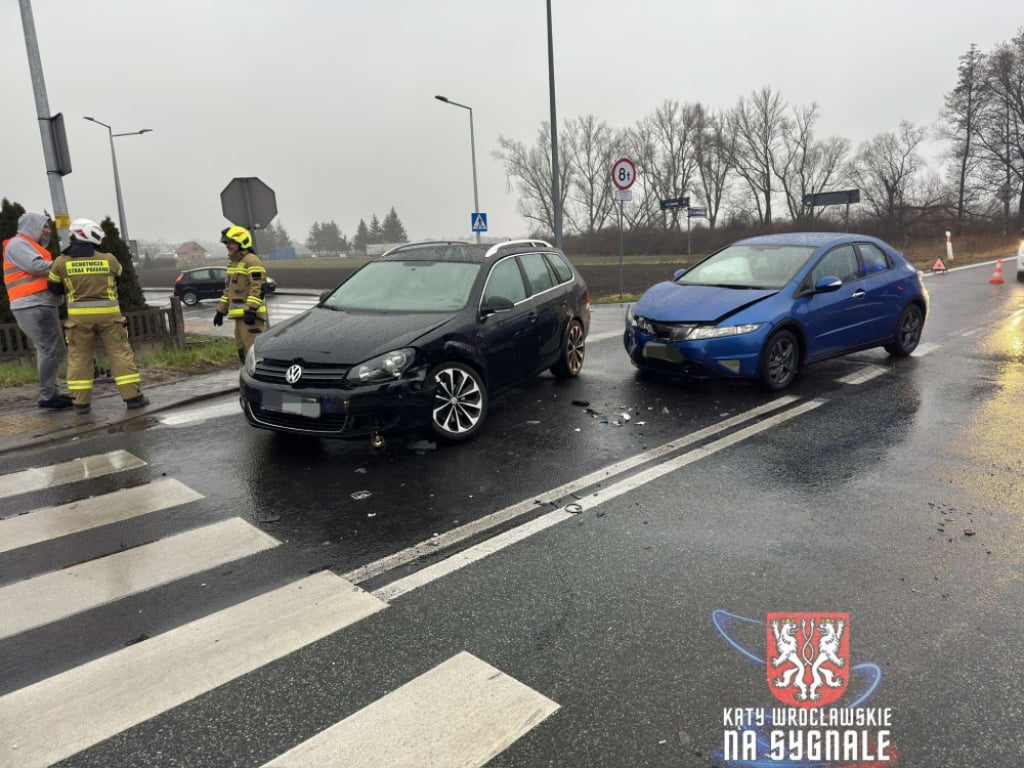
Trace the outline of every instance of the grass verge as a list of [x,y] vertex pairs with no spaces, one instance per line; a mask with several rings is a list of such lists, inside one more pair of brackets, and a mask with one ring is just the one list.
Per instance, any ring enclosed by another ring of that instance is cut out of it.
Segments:
[[[147,380],[158,380],[162,377],[150,375],[151,371],[175,372],[185,374],[198,374],[226,368],[239,367],[238,357],[233,339],[195,334],[187,334],[185,349],[169,349],[152,352],[137,357],[136,362],[140,370],[147,373]],[[19,363],[0,363],[0,387],[10,387],[34,384],[38,381],[37,370],[34,364],[34,358],[25,358]],[[63,378],[66,374],[66,367],[62,366],[59,375]]]

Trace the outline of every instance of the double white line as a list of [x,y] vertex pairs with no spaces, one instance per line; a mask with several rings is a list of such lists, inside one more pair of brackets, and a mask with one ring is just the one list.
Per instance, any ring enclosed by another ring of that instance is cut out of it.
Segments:
[[[826,401],[818,399],[808,401],[731,432],[733,428],[790,405],[799,399],[794,396],[783,396],[763,405],[652,449],[615,463],[541,494],[508,507],[345,574],[342,578],[356,584],[378,577],[425,556],[431,555],[534,511],[541,505],[560,504],[555,510],[464,550],[442,561],[387,584],[372,593],[380,599],[389,601],[442,577],[584,511],[589,510],[665,475],[819,407]],[[585,496],[576,496],[598,484],[659,459],[659,463]],[[706,444],[681,454],[672,456],[682,449],[725,433],[729,433]],[[573,501],[563,505],[565,497],[573,497]]]

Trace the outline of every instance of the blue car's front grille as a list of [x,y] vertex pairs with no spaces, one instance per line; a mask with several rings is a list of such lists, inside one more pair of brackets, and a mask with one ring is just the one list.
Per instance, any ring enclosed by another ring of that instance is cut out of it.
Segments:
[[[350,367],[341,365],[298,362],[303,370],[300,379],[294,384],[290,385],[297,389],[305,388],[323,388],[346,389],[351,388],[352,384],[345,377]],[[264,359],[257,362],[255,371],[254,378],[260,381],[279,384],[288,384],[286,377],[286,371],[297,361],[291,360]]]
[[664,323],[637,316],[635,320],[637,326],[640,330],[658,340],[667,341],[683,341],[686,337],[697,325],[693,323]]

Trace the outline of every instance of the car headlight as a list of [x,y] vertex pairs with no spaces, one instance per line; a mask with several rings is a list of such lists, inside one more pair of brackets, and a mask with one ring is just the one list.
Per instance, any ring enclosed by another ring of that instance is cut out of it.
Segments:
[[[244,371],[250,376],[254,376],[257,363],[257,358],[254,350],[255,346],[250,346],[246,354],[244,361]],[[258,359],[262,362],[262,357]]]
[[353,366],[346,375],[346,379],[357,382],[369,382],[380,381],[397,378],[413,361],[415,350],[411,349],[401,349],[389,352]]
[[687,340],[701,340],[714,339],[751,333],[761,327],[762,323],[755,323],[731,326],[698,326],[692,329],[687,336]]

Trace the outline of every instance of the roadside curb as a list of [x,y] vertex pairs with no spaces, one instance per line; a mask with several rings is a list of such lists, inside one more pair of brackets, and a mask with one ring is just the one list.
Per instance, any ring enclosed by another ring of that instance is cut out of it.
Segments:
[[[145,387],[144,392],[152,403],[143,409],[128,411],[117,393],[106,394],[93,400],[93,413],[88,416],[79,416],[73,413],[64,415],[60,413],[44,414],[36,408],[27,407],[15,410],[13,419],[21,418],[34,424],[30,429],[0,436],[0,456],[17,451],[55,445],[106,431],[112,433],[133,423],[148,419],[163,412],[221,396],[237,391],[238,369],[233,369]],[[66,421],[67,416],[85,420],[70,423]],[[40,418],[49,421],[45,426],[40,424]]]

